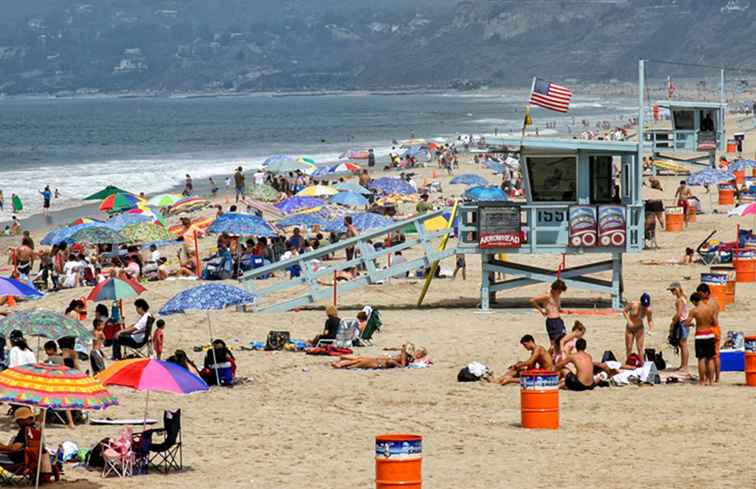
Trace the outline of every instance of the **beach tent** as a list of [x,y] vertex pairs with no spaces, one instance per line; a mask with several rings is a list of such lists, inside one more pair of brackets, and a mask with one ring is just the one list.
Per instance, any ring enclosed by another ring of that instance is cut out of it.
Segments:
[[114,186],[108,186],[103,189],[95,193],[84,198],[83,200],[92,200],[101,201],[112,195],[117,194],[129,194],[134,195],[129,192]]

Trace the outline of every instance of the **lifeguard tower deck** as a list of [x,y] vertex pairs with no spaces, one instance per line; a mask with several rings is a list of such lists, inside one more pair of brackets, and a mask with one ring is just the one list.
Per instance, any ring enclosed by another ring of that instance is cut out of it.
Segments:
[[[522,203],[501,203],[487,202],[462,204],[460,208],[458,253],[480,254],[482,266],[481,307],[485,311],[495,301],[495,293],[542,282],[547,283],[559,277],[570,287],[611,294],[613,309],[621,308],[623,252],[641,252],[644,241],[644,213],[640,195],[642,177],[638,143],[535,138],[494,140],[520,152],[526,202]],[[526,254],[581,254],[611,255],[609,259],[571,268],[553,270],[517,263],[516,256]],[[602,280],[588,275],[611,271],[611,280]],[[503,273],[512,278],[497,282],[495,273]],[[496,260],[499,253],[507,253],[507,261]]]

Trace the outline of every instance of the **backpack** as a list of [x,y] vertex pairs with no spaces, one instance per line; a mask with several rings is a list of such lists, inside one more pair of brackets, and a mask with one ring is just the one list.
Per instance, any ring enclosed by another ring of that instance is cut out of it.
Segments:
[[605,363],[609,361],[616,361],[616,357],[615,356],[611,350],[607,350],[603,353],[602,358],[600,362]]
[[679,348],[682,340],[683,332],[683,326],[678,322],[670,328],[670,331],[668,337],[668,344],[674,348],[676,354],[680,353],[679,352]]
[[287,331],[269,331],[264,349],[267,351],[282,350],[289,341],[290,337],[290,333]]
[[89,467],[96,468],[104,468],[104,463],[103,452],[110,442],[110,438],[106,437],[96,444],[90,451],[86,458],[86,462]]
[[665,370],[667,365],[665,360],[663,357],[662,352],[659,352],[654,355],[653,361],[657,369],[657,370],[661,371]]
[[481,379],[471,372],[468,367],[463,367],[459,372],[457,378],[458,382],[477,382]]

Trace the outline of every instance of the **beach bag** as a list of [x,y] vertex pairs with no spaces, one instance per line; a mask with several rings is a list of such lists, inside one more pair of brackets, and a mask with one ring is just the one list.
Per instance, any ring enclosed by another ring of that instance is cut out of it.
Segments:
[[265,347],[265,351],[273,351],[282,350],[289,341],[290,337],[290,332],[286,331],[269,331],[266,342]]
[[458,382],[477,382],[490,375],[490,371],[487,366],[479,362],[472,362],[459,371],[457,378]]
[[96,444],[90,451],[87,458],[86,463],[89,467],[94,468],[104,468],[104,463],[103,452],[107,447],[110,441],[110,438],[106,437]]
[[470,371],[468,367],[463,367],[459,372],[457,378],[458,382],[477,382],[481,379],[475,375]]
[[682,340],[683,332],[683,326],[678,322],[671,327],[670,332],[668,336],[668,344],[674,348],[676,355],[679,351],[679,347]]
[[603,353],[602,357],[601,362],[604,363],[611,361],[612,361],[616,362],[616,358],[612,351],[611,350],[607,350]]
[[654,357],[653,362],[658,370],[661,371],[665,370],[667,365],[662,353],[663,352],[657,352],[659,353],[655,353]]

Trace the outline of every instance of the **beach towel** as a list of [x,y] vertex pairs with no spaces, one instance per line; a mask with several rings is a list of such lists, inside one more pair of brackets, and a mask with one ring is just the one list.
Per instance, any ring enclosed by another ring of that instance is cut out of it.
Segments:
[[310,355],[331,356],[340,356],[349,355],[353,354],[353,350],[349,348],[342,348],[336,347],[332,345],[328,345],[321,347],[314,347],[305,349],[306,354]]

